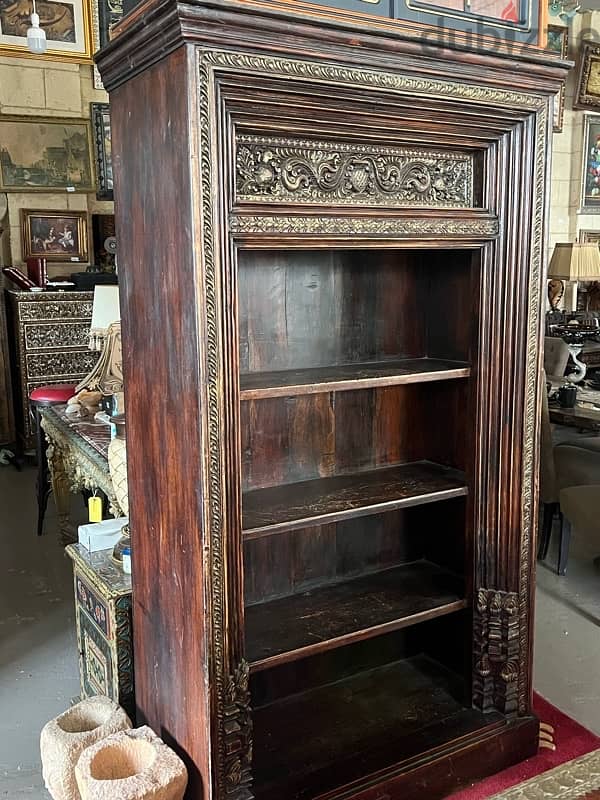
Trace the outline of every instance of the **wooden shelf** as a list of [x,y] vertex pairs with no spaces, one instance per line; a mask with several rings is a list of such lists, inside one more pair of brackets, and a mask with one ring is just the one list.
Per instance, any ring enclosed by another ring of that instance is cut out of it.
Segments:
[[469,377],[471,373],[470,367],[467,363],[429,358],[419,358],[377,362],[370,362],[317,368],[241,374],[240,379],[240,395],[242,400],[262,399],[283,396],[311,394],[334,391],[345,391],[413,383],[420,383]]
[[257,671],[302,658],[356,641],[373,637],[463,609],[468,605],[463,596],[463,581],[455,575],[427,561],[419,561],[317,588],[303,593],[249,606],[245,611],[246,653],[253,671]]
[[411,758],[424,751],[430,751],[451,739],[466,736],[480,729],[497,726],[501,716],[494,713],[486,715],[463,706],[459,700],[464,687],[455,674],[423,655],[418,656],[359,673],[348,678],[279,700],[253,710],[254,768],[256,795],[264,800],[277,800],[282,797],[297,800],[315,797],[339,785],[340,773],[347,783]]
[[248,539],[278,533],[295,528],[331,523],[352,517],[356,517],[463,496],[468,492],[463,472],[425,461],[419,461],[371,471],[288,484],[244,493],[242,521],[244,537]]

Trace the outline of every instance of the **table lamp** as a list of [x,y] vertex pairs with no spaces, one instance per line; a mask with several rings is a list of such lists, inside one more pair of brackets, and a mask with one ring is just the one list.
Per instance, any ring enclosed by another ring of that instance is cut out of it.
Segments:
[[572,311],[576,311],[577,303],[577,282],[582,281],[600,280],[600,250],[597,243],[556,243],[549,266],[548,278],[565,280],[574,283],[573,292]]
[[[573,305],[576,311],[577,282],[581,280],[588,281],[600,279],[600,250],[597,243],[557,243],[550,262],[548,278],[561,279],[574,282]],[[576,367],[576,371],[567,375],[567,379],[571,384],[581,382],[586,374],[587,366],[578,358],[583,348],[585,339],[597,335],[598,331],[590,330],[573,323],[558,329],[569,348],[570,355]]]
[[[90,391],[99,391],[104,395],[122,395],[123,389],[120,313],[118,287],[111,285],[95,286],[89,345],[90,349],[102,351],[100,357],[92,371],[80,382],[76,389],[77,393],[85,388]],[[122,399],[119,407],[123,408]]]
[[120,321],[119,288],[115,285],[100,285],[95,287],[92,314],[89,344],[89,350],[101,351],[108,327],[112,323]]

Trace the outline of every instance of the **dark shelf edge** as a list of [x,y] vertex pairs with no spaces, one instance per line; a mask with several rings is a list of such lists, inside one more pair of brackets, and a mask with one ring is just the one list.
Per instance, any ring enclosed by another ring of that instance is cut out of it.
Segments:
[[394,375],[366,378],[335,380],[315,383],[284,385],[265,388],[258,388],[240,389],[240,397],[242,401],[325,393],[336,391],[348,391],[373,388],[382,388],[400,385],[434,382],[467,378],[471,376],[471,367],[462,367],[452,369],[429,372],[419,372],[402,375]]
[[242,531],[243,539],[247,541],[286,532],[291,530],[335,523],[343,520],[411,507],[447,500],[467,495],[469,489],[465,486],[458,488],[445,490],[417,496],[392,500],[386,502],[333,512],[320,515],[276,523]]
[[255,673],[338,648],[348,644],[373,638],[436,618],[448,615],[466,609],[469,605],[469,601],[466,597],[443,605],[394,620],[313,644],[255,661],[250,661],[250,672]]

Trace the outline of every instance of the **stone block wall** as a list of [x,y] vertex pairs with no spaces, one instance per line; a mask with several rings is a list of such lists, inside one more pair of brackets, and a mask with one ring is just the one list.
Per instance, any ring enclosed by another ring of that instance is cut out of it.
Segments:
[[[108,98],[106,92],[93,88],[92,66],[36,58],[4,57],[0,58],[0,115],[90,118],[89,102],[107,102]],[[6,217],[0,223],[5,230],[0,249],[0,261],[5,265],[13,265],[22,268],[20,213],[21,208],[56,210],[86,210],[90,213],[113,213],[113,203],[97,201],[94,193],[68,193],[64,191],[37,192],[7,193],[8,209]],[[49,266],[49,275],[67,274],[76,270],[72,263],[62,264],[54,262]]]

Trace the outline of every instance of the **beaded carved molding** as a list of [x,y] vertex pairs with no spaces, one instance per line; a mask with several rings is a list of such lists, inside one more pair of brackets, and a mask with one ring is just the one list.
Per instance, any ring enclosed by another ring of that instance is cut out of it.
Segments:
[[423,237],[448,238],[464,237],[473,238],[495,238],[500,231],[497,218],[467,219],[413,219],[366,217],[350,218],[340,216],[336,217],[244,215],[231,215],[229,222],[230,231],[235,234],[316,235],[392,237],[397,238]]
[[236,137],[235,193],[237,202],[290,202],[308,204],[333,204],[456,208],[473,207],[473,156],[463,153],[402,148],[365,146],[327,141],[311,141],[240,134]]

